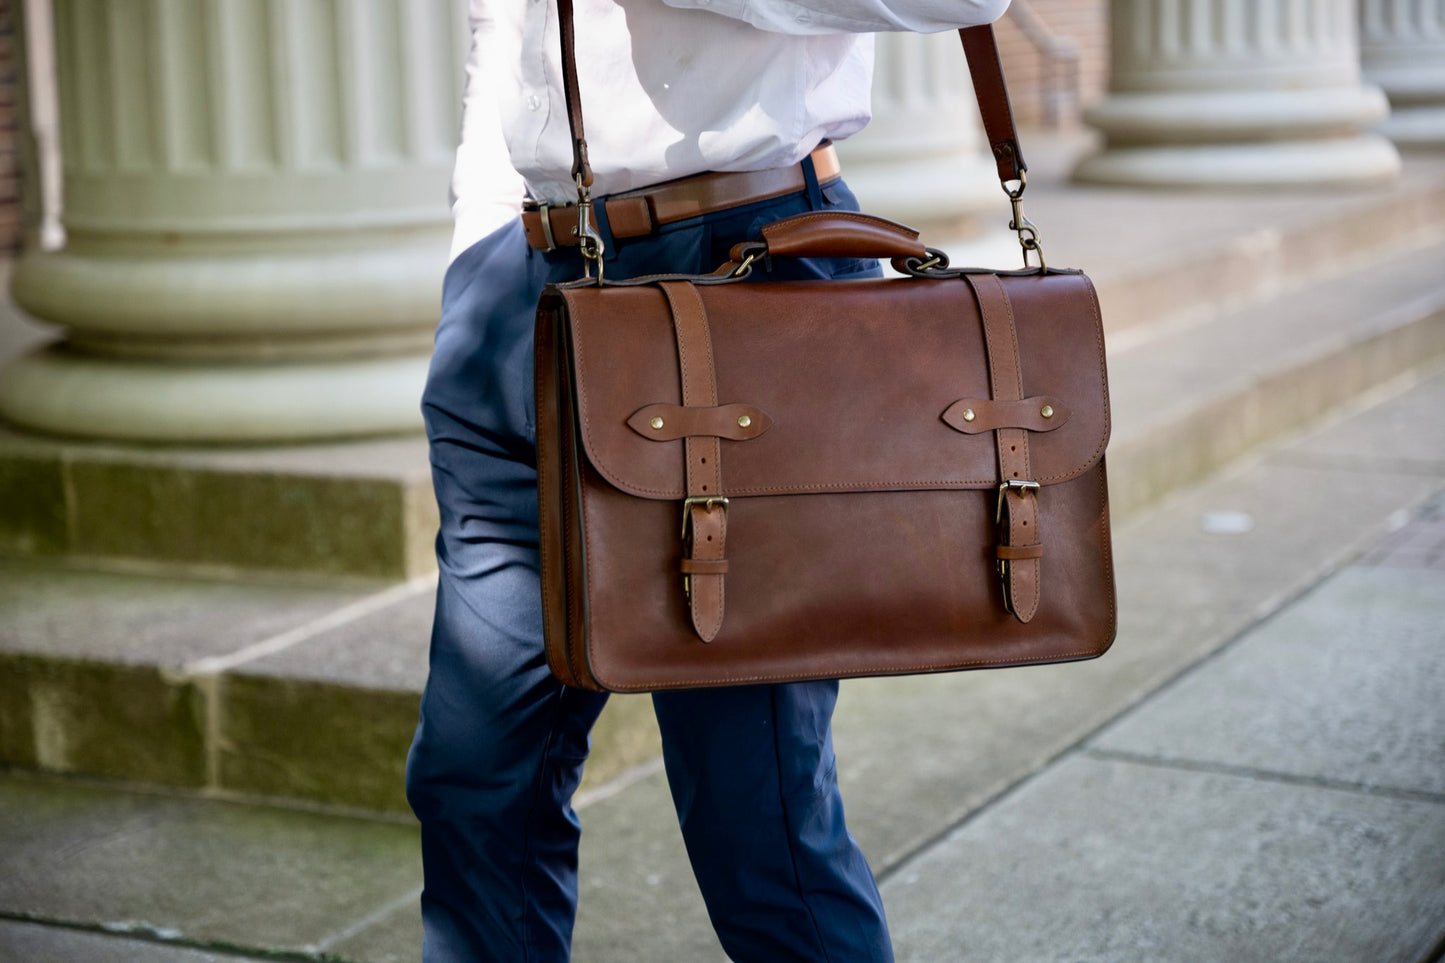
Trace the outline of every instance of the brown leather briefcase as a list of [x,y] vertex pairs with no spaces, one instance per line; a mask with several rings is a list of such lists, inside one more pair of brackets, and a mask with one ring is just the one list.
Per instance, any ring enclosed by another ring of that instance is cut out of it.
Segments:
[[[967,669],[1092,658],[1107,650],[1115,634],[1115,616],[1104,456],[1109,420],[1102,327],[1093,286],[1081,272],[1043,267],[1036,233],[1017,206],[1025,180],[990,27],[961,31],[1004,185],[1016,203],[1013,226],[1041,264],[1012,272],[954,268],[906,227],[856,213],[812,213],[776,222],[713,274],[614,281],[591,278],[549,288],[539,304],[536,333],[539,495],[545,630],[549,666],[565,684],[628,691]],[[763,258],[861,256],[889,258],[904,278],[742,284]],[[570,45],[570,4],[562,0],[568,96],[584,217],[588,169]]]

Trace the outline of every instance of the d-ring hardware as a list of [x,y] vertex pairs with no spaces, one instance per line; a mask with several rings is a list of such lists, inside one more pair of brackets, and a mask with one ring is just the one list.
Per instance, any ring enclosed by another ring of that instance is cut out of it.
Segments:
[[1017,188],[1010,188],[1007,181],[1003,182],[1003,188],[1010,201],[1012,209],[1012,217],[1008,225],[1009,229],[1017,232],[1023,254],[1024,268],[1033,267],[1029,262],[1029,251],[1037,253],[1040,271],[1047,271],[1041,241],[1041,236],[1037,227],[1027,218],[1022,209],[1022,197],[1027,186],[1026,172],[1019,171]]
[[592,203],[589,189],[584,185],[582,175],[578,174],[575,178],[578,200],[578,226],[576,230],[580,250],[584,260],[584,278],[592,279],[591,265],[595,263],[597,272],[595,280],[599,287],[603,283],[603,257],[605,246],[602,238],[592,223]]

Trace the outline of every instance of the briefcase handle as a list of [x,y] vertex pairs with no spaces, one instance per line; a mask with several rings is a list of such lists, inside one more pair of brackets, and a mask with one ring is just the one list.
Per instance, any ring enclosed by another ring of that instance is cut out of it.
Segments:
[[839,258],[870,258],[923,257],[927,251],[917,231],[905,225],[877,216],[849,211],[822,211],[799,214],[770,223],[761,229],[761,242],[742,243],[733,249],[734,261],[741,249],[756,250],[764,256]]

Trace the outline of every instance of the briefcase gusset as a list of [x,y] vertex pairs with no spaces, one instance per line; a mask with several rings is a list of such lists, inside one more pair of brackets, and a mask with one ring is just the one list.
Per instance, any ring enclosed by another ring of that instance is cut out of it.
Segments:
[[1088,659],[1106,651],[1116,632],[1104,455],[1110,423],[1102,328],[1092,284],[1078,272],[1040,269],[1023,272],[954,272],[951,277],[717,284],[674,279],[628,286],[557,286],[539,304],[537,335],[538,458],[545,629],[549,666],[566,684],[625,691],[937,671]]

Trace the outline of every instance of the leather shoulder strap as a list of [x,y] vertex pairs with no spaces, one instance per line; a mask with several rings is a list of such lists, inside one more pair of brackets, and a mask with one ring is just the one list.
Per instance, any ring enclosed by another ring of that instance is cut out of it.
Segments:
[[[1020,180],[1027,168],[1022,155],[992,25],[988,24],[959,30],[990,148],[995,157],[1001,182]],[[586,143],[576,61],[573,7],[572,0],[556,0],[559,17],[564,91],[573,147],[573,176],[581,178],[582,187],[590,187],[593,181]]]
[[562,69],[565,99],[573,147],[573,178],[581,178],[581,187],[590,187],[593,181],[584,129],[576,62],[573,8],[572,0],[557,0],[562,58]]
[[989,145],[996,160],[998,175],[1002,182],[1018,180],[1027,168],[1021,151],[992,24],[963,29],[959,31]]

